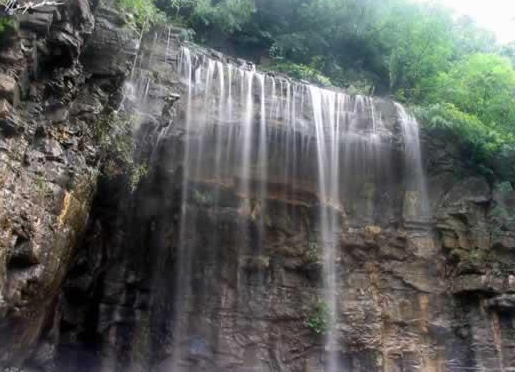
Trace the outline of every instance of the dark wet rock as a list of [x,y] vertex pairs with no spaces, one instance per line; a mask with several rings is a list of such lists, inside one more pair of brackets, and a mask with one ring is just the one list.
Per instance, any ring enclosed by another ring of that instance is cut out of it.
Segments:
[[48,33],[52,24],[54,20],[54,15],[58,13],[56,8],[53,8],[53,11],[45,12],[41,11],[42,7],[38,11],[26,13],[19,16],[20,26],[24,29],[30,30],[44,36]]
[[129,65],[126,63],[129,57],[134,58],[137,52],[137,35],[130,29],[124,27],[124,20],[117,11],[110,7],[108,1],[102,1],[101,4],[106,4],[106,6],[99,6],[96,11],[96,22],[92,37],[89,39],[84,52],[81,57],[88,73],[100,76],[123,76],[129,72]]
[[77,244],[84,232],[96,187],[100,150],[92,131],[93,126],[100,116],[109,106],[113,91],[120,81],[109,81],[111,91],[106,91],[83,72],[84,68],[79,59],[83,55],[85,39],[93,32],[95,21],[89,0],[68,1],[64,6],[40,8],[36,11],[20,16],[18,29],[2,47],[0,61],[0,368],[25,366],[33,371],[54,371],[57,346],[60,338],[62,282],[74,261]]
[[16,135],[18,133],[23,130],[23,128],[15,114],[15,110],[9,103],[6,99],[0,99],[0,130],[2,133],[5,140]]
[[511,312],[515,311],[515,294],[511,293],[513,294],[503,294],[503,295],[492,298],[487,301],[487,306],[490,308],[497,309],[503,311],[511,311]]

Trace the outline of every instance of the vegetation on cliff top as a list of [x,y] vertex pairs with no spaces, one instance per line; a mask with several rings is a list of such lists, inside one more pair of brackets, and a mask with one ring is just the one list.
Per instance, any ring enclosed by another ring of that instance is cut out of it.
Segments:
[[415,3],[408,0],[126,0],[118,0],[141,9],[146,4],[154,15],[158,7],[175,22],[195,30],[196,41],[256,61],[265,69],[278,70],[300,79],[309,80],[321,85],[332,85],[348,89],[352,93],[387,95],[416,108],[415,113],[430,127],[448,131],[456,136],[482,167],[491,168],[500,154],[511,154],[515,152],[515,42],[504,46],[498,45],[493,33],[478,26],[468,17],[456,17],[449,9],[434,3]]
[[166,22],[166,15],[160,10],[156,7],[152,0],[117,0],[118,5],[132,13],[134,17],[134,22],[137,27],[146,30],[154,24]]

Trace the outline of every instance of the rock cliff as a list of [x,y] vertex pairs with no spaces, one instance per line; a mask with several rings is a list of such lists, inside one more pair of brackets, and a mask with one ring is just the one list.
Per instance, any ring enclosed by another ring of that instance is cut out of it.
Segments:
[[101,150],[98,139],[99,121],[104,112],[115,102],[128,69],[125,54],[131,50],[130,43],[134,36],[124,29],[119,15],[105,13],[93,15],[93,4],[85,0],[77,0],[58,7],[54,6],[42,7],[33,12],[19,15],[15,24],[1,35],[0,66],[0,319],[0,366],[17,366],[25,360],[42,368],[53,360],[59,338],[60,310],[62,283],[74,261],[77,244],[83,236],[96,187]]
[[[422,131],[422,158],[427,177],[431,217],[419,220],[408,218],[420,195],[409,191],[402,165],[403,142],[399,140],[398,112],[389,100],[370,101],[384,123],[381,169],[371,176],[363,170],[366,162],[341,175],[339,183],[356,185],[342,191],[341,200],[323,201],[314,175],[317,171],[316,156],[300,159],[298,167],[282,150],[303,145],[302,137],[284,135],[285,116],[275,116],[276,137],[269,149],[266,179],[258,167],[247,174],[248,182],[232,174],[214,179],[211,174],[217,163],[216,138],[206,140],[201,151],[189,146],[205,140],[189,125],[188,106],[201,116],[206,97],[189,89],[180,72],[182,32],[172,27],[154,30],[140,40],[111,2],[78,0],[63,7],[43,9],[20,18],[19,29],[10,33],[0,55],[0,367],[20,367],[32,371],[323,371],[328,359],[336,359],[342,371],[383,372],[508,371],[515,369],[515,193],[511,185],[473,170],[453,142],[440,133]],[[135,162],[148,168],[131,186],[127,176],[97,176],[109,163],[99,134],[114,109],[134,117]],[[338,222],[334,240],[337,314],[334,324],[326,318],[324,276],[319,205],[328,204]],[[251,69],[245,62],[198,48],[197,64],[206,59]],[[195,165],[195,159],[212,159],[212,168],[192,171],[184,159]],[[327,327],[332,329],[335,345],[326,344]],[[357,125],[371,120],[359,113]],[[285,176],[284,169],[305,169]],[[315,119],[308,113],[301,113],[307,122]],[[228,117],[218,116],[220,128]],[[263,105],[268,113],[275,108]]]

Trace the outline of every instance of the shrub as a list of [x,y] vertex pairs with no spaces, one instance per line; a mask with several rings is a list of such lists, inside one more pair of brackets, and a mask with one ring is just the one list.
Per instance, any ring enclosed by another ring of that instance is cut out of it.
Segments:
[[319,261],[319,248],[317,243],[312,241],[313,242],[309,242],[307,251],[305,253],[305,261],[308,263],[315,263]]
[[314,333],[319,334],[326,334],[329,330],[332,325],[333,317],[329,308],[329,307],[325,302],[319,301],[314,307],[311,312],[306,322],[307,327],[311,329]]
[[14,34],[14,32],[17,28],[17,22],[11,17],[0,16],[0,45],[5,44],[9,44],[13,41],[9,41],[10,37]]
[[192,194],[192,198],[195,203],[202,206],[209,207],[214,205],[216,201],[214,195],[208,191],[203,191],[196,189],[194,189]]
[[192,23],[202,27],[210,28],[215,27],[226,33],[230,33],[241,30],[242,26],[250,19],[253,9],[253,3],[249,0],[223,0],[215,2],[211,0],[198,0],[193,9],[190,19]]
[[104,176],[111,179],[120,176],[124,176],[128,178],[128,188],[131,192],[135,191],[141,181],[149,172],[147,163],[136,163],[134,154],[136,149],[136,145],[134,141],[132,130],[135,118],[132,116],[127,116],[117,112],[113,112],[104,119],[96,122],[93,128],[93,134],[94,138],[100,146],[102,153],[102,158],[106,160],[103,166],[102,172]]
[[271,64],[265,67],[266,70],[271,71],[275,71],[283,73],[295,79],[308,81],[312,83],[326,87],[332,86],[332,83],[330,79],[322,74],[321,72],[313,68],[303,64],[298,64],[290,62],[280,59],[274,59]]
[[135,19],[136,26],[141,29],[147,29],[151,26],[155,24],[164,23],[166,19],[165,14],[160,11],[155,5],[153,0],[117,0],[119,5],[134,15]]
[[[499,163],[506,163],[515,149],[515,136],[512,132],[507,131],[500,127],[493,127],[482,122],[477,116],[460,111],[456,106],[450,103],[444,103],[421,107],[414,108],[414,112],[418,119],[427,127],[431,129],[438,129],[447,132],[458,139],[461,145],[469,155],[469,162],[483,172],[487,172],[492,173],[494,164]],[[514,174],[512,169],[505,172],[504,176],[509,177]]]
[[131,170],[129,186],[130,191],[133,192],[137,189],[142,180],[148,175],[149,171],[148,165],[146,164],[140,164],[140,165],[132,168]]
[[0,15],[0,35],[7,31],[8,30],[14,28],[14,23],[13,19],[6,17],[1,17]]
[[513,130],[512,126],[515,119],[515,72],[508,59],[494,54],[486,54],[478,53],[467,57],[455,63],[449,72],[440,72],[438,76],[434,81],[435,85],[428,97],[430,102],[448,102],[453,104],[461,111],[474,115],[480,120],[491,128],[498,128],[502,130]]

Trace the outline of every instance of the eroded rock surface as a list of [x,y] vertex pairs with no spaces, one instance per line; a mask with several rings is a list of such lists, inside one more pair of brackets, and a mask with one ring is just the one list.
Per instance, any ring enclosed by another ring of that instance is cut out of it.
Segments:
[[[127,71],[125,63],[121,68],[107,70],[100,76],[85,72],[91,58],[97,62],[100,58],[93,53],[83,58],[85,48],[94,42],[99,50],[102,42],[98,34],[92,35],[95,27],[92,5],[88,0],[76,0],[61,6],[49,6],[21,15],[15,29],[3,34],[0,55],[0,367],[28,365],[37,370],[52,370],[59,338],[62,283],[74,260],[78,241],[82,238],[96,187],[100,154],[97,129],[100,117],[116,98],[120,83]],[[122,30],[121,23],[117,33],[129,38],[132,34]],[[110,50],[111,45],[104,44],[105,49]]]

